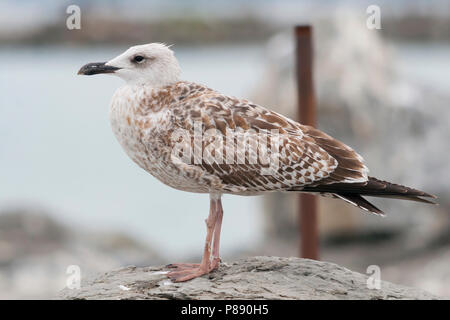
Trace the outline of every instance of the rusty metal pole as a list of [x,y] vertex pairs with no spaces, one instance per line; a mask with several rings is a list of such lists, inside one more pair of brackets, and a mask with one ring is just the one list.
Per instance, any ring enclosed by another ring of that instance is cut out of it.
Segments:
[[[296,50],[296,63],[297,77],[298,99],[299,119],[300,123],[312,126],[316,126],[316,111],[314,90],[313,83],[313,55],[312,32],[312,27],[308,25],[295,26]],[[318,222],[317,215],[317,200],[316,196],[305,194],[299,194],[299,211],[298,215],[300,239],[300,257],[318,260],[319,256]]]

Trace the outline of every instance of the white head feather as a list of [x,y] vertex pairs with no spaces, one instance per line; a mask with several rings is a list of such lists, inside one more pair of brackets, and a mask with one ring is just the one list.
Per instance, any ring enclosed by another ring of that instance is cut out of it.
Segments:
[[121,68],[112,74],[119,76],[129,84],[136,85],[148,85],[154,87],[160,87],[172,84],[179,81],[181,70],[172,50],[164,44],[158,43],[149,43],[151,44],[140,45],[131,47],[123,53],[107,62],[106,65]]

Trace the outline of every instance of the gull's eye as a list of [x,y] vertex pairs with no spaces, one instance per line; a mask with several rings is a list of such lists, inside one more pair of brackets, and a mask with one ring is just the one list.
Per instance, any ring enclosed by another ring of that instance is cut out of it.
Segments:
[[139,55],[138,55],[133,58],[133,62],[139,63],[143,62],[145,58],[143,56]]

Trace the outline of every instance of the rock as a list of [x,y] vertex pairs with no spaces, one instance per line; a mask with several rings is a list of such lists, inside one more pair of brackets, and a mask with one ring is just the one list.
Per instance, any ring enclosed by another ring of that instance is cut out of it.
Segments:
[[65,289],[59,293],[58,299],[300,299],[304,300],[323,299],[440,299],[422,290],[396,285],[385,281],[381,281],[380,289],[369,289],[367,285],[368,276],[351,271],[332,263],[296,258],[286,258],[261,256],[244,259],[230,264],[222,263],[218,270],[208,275],[183,283],[173,283],[166,278],[165,273],[168,270],[164,267],[148,267],[140,268],[132,266],[108,272],[95,278],[82,281],[80,289]]

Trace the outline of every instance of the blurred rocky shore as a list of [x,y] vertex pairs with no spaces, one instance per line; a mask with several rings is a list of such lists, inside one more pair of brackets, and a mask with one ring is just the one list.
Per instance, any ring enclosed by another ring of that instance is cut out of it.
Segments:
[[0,211],[0,299],[42,299],[54,297],[56,293],[65,287],[67,280],[71,274],[67,268],[74,265],[80,268],[82,278],[91,275],[131,264],[142,266],[160,264],[164,261],[155,250],[135,240],[129,235],[120,233],[92,232],[82,230],[63,224],[52,218],[46,211],[29,208],[16,208]]
[[[81,273],[81,282],[98,277],[106,272],[132,265],[140,267],[150,267],[168,263],[165,257],[147,245],[137,242],[131,235],[108,232],[87,232],[59,222],[44,211],[29,208],[0,211],[0,299],[43,299],[56,297],[57,293],[67,287],[67,282],[71,276],[69,266],[79,266]],[[399,229],[382,232],[372,232],[364,230],[346,235],[324,236],[321,245],[321,259],[339,264],[368,276],[366,268],[370,265],[378,265],[381,270],[381,279],[403,285],[422,289],[439,296],[450,297],[450,291],[447,285],[450,281],[450,238],[431,236],[422,243],[411,233]],[[245,248],[241,251],[225,256],[227,260],[241,259],[259,255],[267,255],[275,252],[284,257],[296,256],[298,245],[296,239],[267,237],[257,248]],[[197,261],[199,257],[194,257],[186,261]]]

